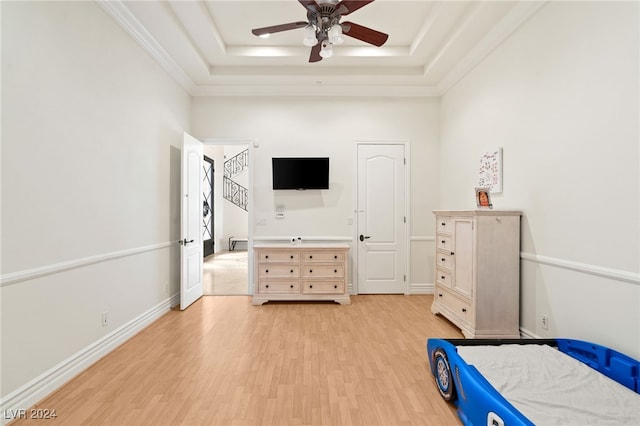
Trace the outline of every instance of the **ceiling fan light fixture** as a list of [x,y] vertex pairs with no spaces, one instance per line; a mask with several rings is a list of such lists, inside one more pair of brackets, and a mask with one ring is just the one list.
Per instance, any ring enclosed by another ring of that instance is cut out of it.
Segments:
[[319,53],[319,55],[323,58],[329,58],[333,56],[333,53],[332,44],[326,40],[325,39],[322,43],[322,47]]
[[315,28],[311,25],[307,25],[304,29],[305,36],[303,40],[303,44],[306,46],[311,47],[315,46],[318,42],[317,38],[316,37],[316,32]]
[[340,24],[334,24],[330,29],[328,33],[330,43],[332,44],[339,45],[343,43],[344,41],[343,35],[342,28]]

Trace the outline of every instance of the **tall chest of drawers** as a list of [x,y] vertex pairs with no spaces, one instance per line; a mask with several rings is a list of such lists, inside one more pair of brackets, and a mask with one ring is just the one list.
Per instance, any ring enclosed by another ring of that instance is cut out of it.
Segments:
[[320,300],[334,301],[341,304],[350,304],[350,298],[347,292],[348,275],[347,270],[349,246],[345,244],[318,244],[304,243],[299,245],[279,244],[254,244],[256,284],[252,302],[256,306],[269,301]]
[[440,314],[456,325],[466,338],[520,338],[519,325],[520,212],[501,210],[471,210],[453,211],[439,210],[434,212],[436,217],[435,286],[434,300],[431,309],[434,314]]

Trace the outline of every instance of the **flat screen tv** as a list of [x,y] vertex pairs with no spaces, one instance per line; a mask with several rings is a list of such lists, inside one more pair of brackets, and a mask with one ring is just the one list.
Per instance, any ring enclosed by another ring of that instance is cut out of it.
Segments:
[[329,189],[329,157],[274,157],[272,161],[273,190],[288,190]]

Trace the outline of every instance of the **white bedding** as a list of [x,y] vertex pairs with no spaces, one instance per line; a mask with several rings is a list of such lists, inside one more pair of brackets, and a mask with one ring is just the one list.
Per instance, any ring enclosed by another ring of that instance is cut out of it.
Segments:
[[525,416],[537,425],[640,425],[640,395],[556,349],[548,345],[526,345],[474,346],[458,346],[457,350],[466,363],[474,366],[500,394]]

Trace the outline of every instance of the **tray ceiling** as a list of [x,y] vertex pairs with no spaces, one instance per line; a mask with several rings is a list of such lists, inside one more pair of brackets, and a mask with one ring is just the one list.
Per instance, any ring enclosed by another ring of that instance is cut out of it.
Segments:
[[346,36],[344,44],[334,47],[334,56],[317,63],[309,63],[309,48],[302,45],[303,29],[273,34],[268,40],[251,35],[252,28],[306,20],[306,11],[297,0],[232,0],[110,1],[98,0],[99,4],[193,96],[437,96],[445,92],[545,3],[526,1],[428,1],[378,0],[348,15],[348,20],[390,34],[385,46],[376,47]]

